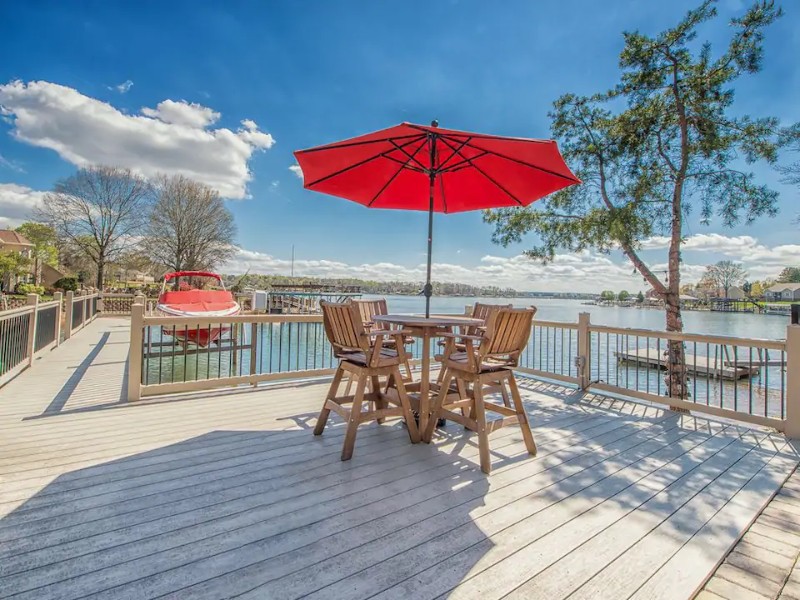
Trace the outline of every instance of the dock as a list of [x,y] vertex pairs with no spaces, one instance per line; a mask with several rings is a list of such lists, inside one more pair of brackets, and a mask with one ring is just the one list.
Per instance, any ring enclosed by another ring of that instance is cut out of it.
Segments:
[[[760,366],[740,365],[733,366],[730,362],[721,357],[711,358],[686,354],[686,367],[689,375],[726,379],[732,380],[757,376],[760,372]],[[651,348],[643,348],[638,350],[620,351],[614,351],[618,361],[634,363],[640,366],[667,369],[667,358],[662,350]]]

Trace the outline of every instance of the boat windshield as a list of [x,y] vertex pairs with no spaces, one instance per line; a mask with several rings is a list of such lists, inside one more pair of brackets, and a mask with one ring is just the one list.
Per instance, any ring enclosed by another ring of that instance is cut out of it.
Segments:
[[226,290],[222,281],[213,277],[205,275],[181,275],[179,276],[170,278],[168,281],[165,277],[162,287],[162,291],[169,289],[173,291],[212,290]]

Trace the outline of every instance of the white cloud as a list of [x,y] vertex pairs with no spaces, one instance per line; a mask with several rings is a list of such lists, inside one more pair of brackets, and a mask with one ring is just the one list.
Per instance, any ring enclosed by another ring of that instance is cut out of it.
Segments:
[[[711,234],[698,234],[687,237],[682,247],[682,251],[709,252],[720,254],[734,260],[739,261],[750,267],[751,275],[757,272],[763,272],[775,276],[775,270],[787,265],[800,264],[800,245],[789,244],[772,247],[767,247],[752,236],[729,236],[713,233]],[[648,250],[666,248],[669,243],[669,238],[663,237],[653,237],[641,244],[643,248]]]
[[36,191],[21,185],[10,183],[0,183],[0,228],[13,228],[30,219],[34,208],[40,203],[45,193],[46,192]]
[[134,84],[131,80],[126,80],[126,81],[113,87],[109,87],[110,90],[115,90],[121,94],[127,93]]
[[181,101],[165,100],[154,108],[143,108],[140,115],[128,115],[109,104],[84,95],[72,88],[43,81],[28,82],[13,81],[0,87],[0,112],[13,126],[12,134],[20,141],[54,150],[65,160],[79,167],[98,164],[107,164],[129,168],[149,178],[158,173],[181,174],[207,184],[216,189],[225,197],[236,199],[248,197],[247,184],[253,177],[247,165],[254,152],[271,148],[276,141],[270,134],[260,131],[254,121],[246,119],[236,131],[226,128],[209,128],[221,115],[210,108]]
[[215,123],[220,117],[220,113],[196,103],[188,103],[184,101],[175,101],[167,99],[159,103],[155,109],[145,107],[141,109],[143,115],[157,119],[168,124],[183,125],[192,128],[196,128],[203,129]]
[[289,170],[293,173],[301,180],[303,180],[303,173],[301,168],[299,165],[295,164],[295,165],[290,165]]
[[[522,255],[507,257],[489,255],[482,257],[477,265],[462,265],[446,263],[433,263],[433,278],[438,281],[509,287],[522,291],[534,290],[595,293],[605,289],[646,290],[650,287],[626,259],[586,252],[558,254],[550,264],[543,265]],[[800,264],[800,245],[785,245],[768,248],[750,236],[728,237],[716,234],[691,236],[684,247],[700,252],[711,251],[732,256],[743,262],[751,280],[776,276],[785,265]],[[384,281],[397,280],[423,282],[425,277],[424,253],[418,264],[410,266],[384,262],[352,264],[331,260],[294,260],[295,275],[337,278],[351,277]],[[291,269],[291,261],[256,251],[239,249],[237,256],[222,270],[231,273],[243,273],[288,274]],[[703,261],[681,263],[681,283],[696,283],[704,276],[707,262]],[[667,268],[666,263],[649,265],[662,281]],[[662,248],[663,241],[649,240],[644,244],[647,249]]]
[[[557,255],[552,264],[542,265],[523,256],[508,257],[484,256],[476,267],[446,263],[433,263],[433,277],[435,281],[470,283],[477,285],[493,285],[501,287],[512,287],[519,290],[538,290],[596,292],[609,286],[624,287],[634,290],[646,288],[640,277],[631,275],[631,268],[624,264],[616,264],[608,258],[587,253]],[[336,278],[351,277],[383,281],[399,280],[424,282],[426,268],[424,263],[408,266],[385,262],[353,264],[329,260],[302,259],[294,261],[294,275]],[[288,274],[292,267],[291,261],[251,250],[239,249],[235,258],[220,270],[231,273],[245,273]]]
[[[715,252],[732,256],[742,256],[759,246],[758,241],[750,236],[727,236],[714,233],[708,234],[697,234],[687,237],[682,245],[683,250]],[[671,240],[665,236],[655,236],[644,241],[641,246],[645,249],[667,249]]]

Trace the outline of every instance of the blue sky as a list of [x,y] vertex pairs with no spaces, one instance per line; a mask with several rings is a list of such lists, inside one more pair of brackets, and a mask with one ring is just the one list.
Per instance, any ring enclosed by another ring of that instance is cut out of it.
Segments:
[[[292,151],[408,121],[426,123],[436,117],[444,127],[528,137],[549,137],[548,110],[553,100],[564,92],[591,93],[615,84],[622,30],[640,29],[651,34],[675,23],[696,1],[653,2],[638,0],[548,0],[493,3],[478,1],[194,2],[55,2],[0,0],[0,103],[6,109],[0,129],[0,226],[16,224],[37,196],[81,164],[113,161],[149,174],[156,170],[194,172],[228,196],[238,224],[240,255],[227,269],[285,273],[294,243],[297,274],[416,278],[424,261],[426,217],[423,213],[369,210],[355,204],[303,190],[301,180],[291,172]],[[565,254],[546,269],[518,257],[525,246],[495,247],[479,213],[436,216],[434,277],[535,289],[594,289],[604,281],[633,288],[644,287],[621,257]],[[799,228],[788,218],[798,213],[798,189],[781,186],[773,170],[759,166],[760,179],[780,189],[782,216],[731,230],[689,221],[686,278],[696,278],[704,265],[724,257],[744,261],[754,278],[777,272],[781,264],[800,263]],[[738,112],[775,115],[787,123],[800,120],[800,72],[795,62],[800,53],[800,3],[784,1],[785,17],[768,30],[764,71],[737,86]],[[724,18],[703,29],[700,36],[721,47],[727,33],[726,19],[743,11],[744,0],[720,0],[719,11]],[[663,262],[664,253],[656,239],[644,256],[653,266]]]

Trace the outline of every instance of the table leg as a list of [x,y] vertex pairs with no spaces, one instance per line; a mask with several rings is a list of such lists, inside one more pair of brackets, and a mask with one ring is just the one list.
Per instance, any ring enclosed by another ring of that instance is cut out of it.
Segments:
[[419,415],[420,415],[419,426],[420,431],[425,431],[428,423],[430,408],[430,332],[427,328],[423,330],[422,341],[422,368],[420,386]]

